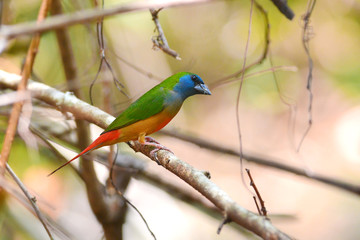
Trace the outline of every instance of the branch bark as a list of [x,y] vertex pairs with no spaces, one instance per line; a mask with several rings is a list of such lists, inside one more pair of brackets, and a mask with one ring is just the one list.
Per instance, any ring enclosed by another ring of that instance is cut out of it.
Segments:
[[136,141],[132,141],[130,144],[135,151],[140,152],[156,162],[159,161],[162,166],[186,182],[214,204],[217,207],[222,211],[225,218],[238,224],[251,231],[264,239],[292,239],[290,237],[273,226],[270,221],[243,208],[230,198],[230,196],[213,183],[204,172],[196,169],[190,165],[176,157],[175,155],[167,151],[163,150],[158,151],[157,159],[151,157],[150,151],[154,148],[147,146],[145,146]]
[[[225,218],[232,220],[250,231],[265,239],[293,239],[276,228],[267,220],[247,210],[236,203],[222,190],[207,178],[202,171],[197,170],[179,159],[173,154],[164,150],[160,150],[157,155],[157,160],[167,169],[184,180],[208,199],[223,212]],[[28,88],[36,98],[46,102],[53,106],[72,113],[76,116],[96,124],[101,127],[104,128],[115,119],[99,109],[88,104],[78,99],[74,95],[65,94],[44,84],[34,82],[30,82]],[[19,81],[19,76],[15,74],[10,74],[0,70],[0,86],[10,88],[15,88]],[[140,151],[150,158],[151,147],[141,145],[137,142],[132,142],[131,144],[135,151]]]

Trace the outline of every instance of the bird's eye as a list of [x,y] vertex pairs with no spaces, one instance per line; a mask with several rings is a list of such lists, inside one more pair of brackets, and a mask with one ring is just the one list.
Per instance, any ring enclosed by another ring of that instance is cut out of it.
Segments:
[[192,75],[191,78],[193,81],[197,82],[197,80],[198,80],[196,75]]

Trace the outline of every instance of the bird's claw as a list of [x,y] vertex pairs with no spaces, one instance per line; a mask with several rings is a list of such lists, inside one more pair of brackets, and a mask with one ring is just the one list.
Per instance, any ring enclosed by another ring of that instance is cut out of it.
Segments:
[[150,153],[151,158],[153,158],[159,166],[160,165],[161,165],[160,161],[158,159],[157,155],[158,151],[163,150],[165,150],[169,152],[174,153],[171,150],[166,147],[162,145],[154,139],[151,137],[147,137],[149,136],[145,137],[145,141],[144,145],[149,146],[155,147],[154,148]]
[[150,143],[155,143],[161,145],[160,143],[153,138],[149,136],[146,136],[145,138],[145,142]]

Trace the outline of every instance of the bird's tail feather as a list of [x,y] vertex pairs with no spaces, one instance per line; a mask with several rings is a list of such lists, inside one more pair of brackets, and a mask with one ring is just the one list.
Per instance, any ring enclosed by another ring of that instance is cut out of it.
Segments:
[[76,156],[59,167],[47,175],[50,176],[73,161],[83,155],[95,149],[99,148],[103,146],[108,145],[107,142],[110,141],[114,140],[113,138],[115,137],[113,132],[109,132],[101,135],[92,143],[89,146]]

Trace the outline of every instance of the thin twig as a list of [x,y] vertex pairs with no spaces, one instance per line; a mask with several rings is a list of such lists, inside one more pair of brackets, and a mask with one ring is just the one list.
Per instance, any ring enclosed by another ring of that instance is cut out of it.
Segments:
[[217,230],[217,234],[220,234],[222,229],[224,225],[231,222],[231,219],[229,218],[228,217],[226,214],[223,220],[219,226]]
[[255,200],[256,205],[260,215],[267,217],[267,211],[265,206],[265,202],[264,202],[258,189],[253,179],[249,169],[246,169],[246,171],[250,180],[250,185],[255,191],[257,198],[259,199],[261,208],[260,209],[257,203],[256,198],[254,198]]
[[45,221],[36,203],[36,198],[32,196],[31,195],[27,190],[25,186],[13,171],[10,166],[6,163],[6,169],[23,192],[24,194],[27,198],[32,206],[38,218],[42,224],[46,231],[50,239],[53,239],[53,237],[45,222]]
[[[296,116],[297,110],[297,105],[295,100],[288,97],[284,94],[282,93],[277,76],[276,71],[273,70],[272,72],[276,88],[279,95],[280,101],[288,107],[290,112],[288,120],[288,137],[292,148],[295,149],[295,141],[294,137]],[[270,65],[274,70],[271,51],[269,51],[269,61]]]
[[[110,72],[112,76],[113,80],[114,83],[118,90],[129,99],[130,98],[123,90],[124,86],[117,78],[111,66],[106,57],[105,51],[105,47],[103,29],[103,18],[105,17],[101,17],[97,23],[97,37],[100,50],[100,62],[98,70],[95,77],[91,83],[89,89],[89,95],[91,104],[93,105],[92,90],[93,87],[95,83],[98,78],[99,74],[102,71],[103,61]],[[104,9],[104,1],[102,1],[102,9]]]
[[100,63],[96,74],[94,78],[90,84],[89,89],[89,96],[91,105],[94,105],[93,100],[92,93],[92,89],[96,81],[97,80],[102,68],[103,60],[103,58],[101,58],[100,61]]
[[153,44],[153,49],[160,49],[164,52],[168,54],[178,60],[181,60],[180,55],[174,50],[170,48],[166,38],[163,30],[159,21],[158,16],[159,12],[164,8],[160,8],[157,10],[153,9],[155,8],[150,8],[150,12],[152,16],[152,20],[154,21],[158,34],[157,36],[153,36],[152,41],[154,45]]
[[113,77],[113,81],[118,90],[125,96],[129,99],[130,97],[126,94],[127,93],[123,91],[124,85],[119,81],[115,75],[113,70],[105,55],[105,51],[102,51],[102,55],[101,56],[107,67],[111,73]]
[[[247,79],[254,78],[252,77],[257,77],[261,75],[270,73],[274,73],[278,71],[282,71],[297,72],[298,70],[299,69],[295,66],[291,66],[281,65],[279,66],[273,66],[269,68],[255,72],[251,73],[245,75],[244,80]],[[214,83],[209,85],[209,89],[212,90],[215,88],[217,88],[225,85],[239,81],[242,78],[237,77],[235,78],[220,82],[214,82]]]
[[[268,15],[264,8],[259,4],[255,1],[255,5],[262,15],[263,15],[265,23],[264,34],[264,47],[261,55],[257,60],[243,68],[231,74],[214,81],[214,83],[210,85],[210,89],[213,89],[225,84],[238,80],[239,76],[241,77],[243,73],[251,69],[256,66],[260,65],[266,58],[268,54],[270,41],[270,24]],[[235,78],[237,80],[231,80]]]
[[259,215],[261,216],[262,214],[259,206],[257,200],[256,196],[253,196],[253,199],[257,209]]
[[313,70],[313,62],[312,58],[310,54],[309,44],[310,38],[310,33],[311,29],[310,24],[310,18],[315,6],[316,2],[316,0],[309,0],[308,3],[307,10],[304,16],[303,17],[304,25],[302,35],[302,41],[305,52],[307,56],[308,60],[309,69],[307,79],[307,85],[306,87],[308,91],[309,96],[308,115],[308,126],[305,131],[301,139],[297,148],[297,152],[299,152],[303,142],[305,139],[311,128],[312,124],[312,111],[313,97],[312,86],[313,74],[312,76]]
[[[8,160],[10,153],[12,144],[16,131],[19,119],[24,102],[20,101],[14,104],[11,114],[9,118],[8,126],[6,132],[4,141],[2,147],[0,159],[0,174],[4,174],[5,165]],[[22,79],[18,87],[17,91],[25,91],[28,81],[29,77],[30,77],[33,65],[38,49],[40,41],[40,35],[36,33],[33,37],[28,50],[24,66],[22,73]],[[49,7],[50,9],[51,0],[43,0],[38,14],[37,23],[39,23],[44,20],[47,14]]]
[[240,84],[238,89],[236,102],[235,106],[235,110],[237,127],[238,139],[239,139],[240,165],[241,178],[244,186],[249,190],[245,182],[243,170],[243,151],[242,136],[241,132],[240,115],[239,109],[241,92],[244,80],[246,63],[247,57],[248,48],[250,43],[251,30],[252,22],[252,18],[254,1],[255,0],[251,0],[250,10],[249,21],[248,30],[248,34],[245,48],[244,53],[243,64],[241,73]]
[[109,52],[111,53],[122,62],[124,63],[131,68],[135,70],[141,74],[151,79],[155,79],[156,80],[161,81],[165,78],[162,78],[154,74],[139,67],[133,64],[127,60],[120,56],[119,56],[114,50]]

